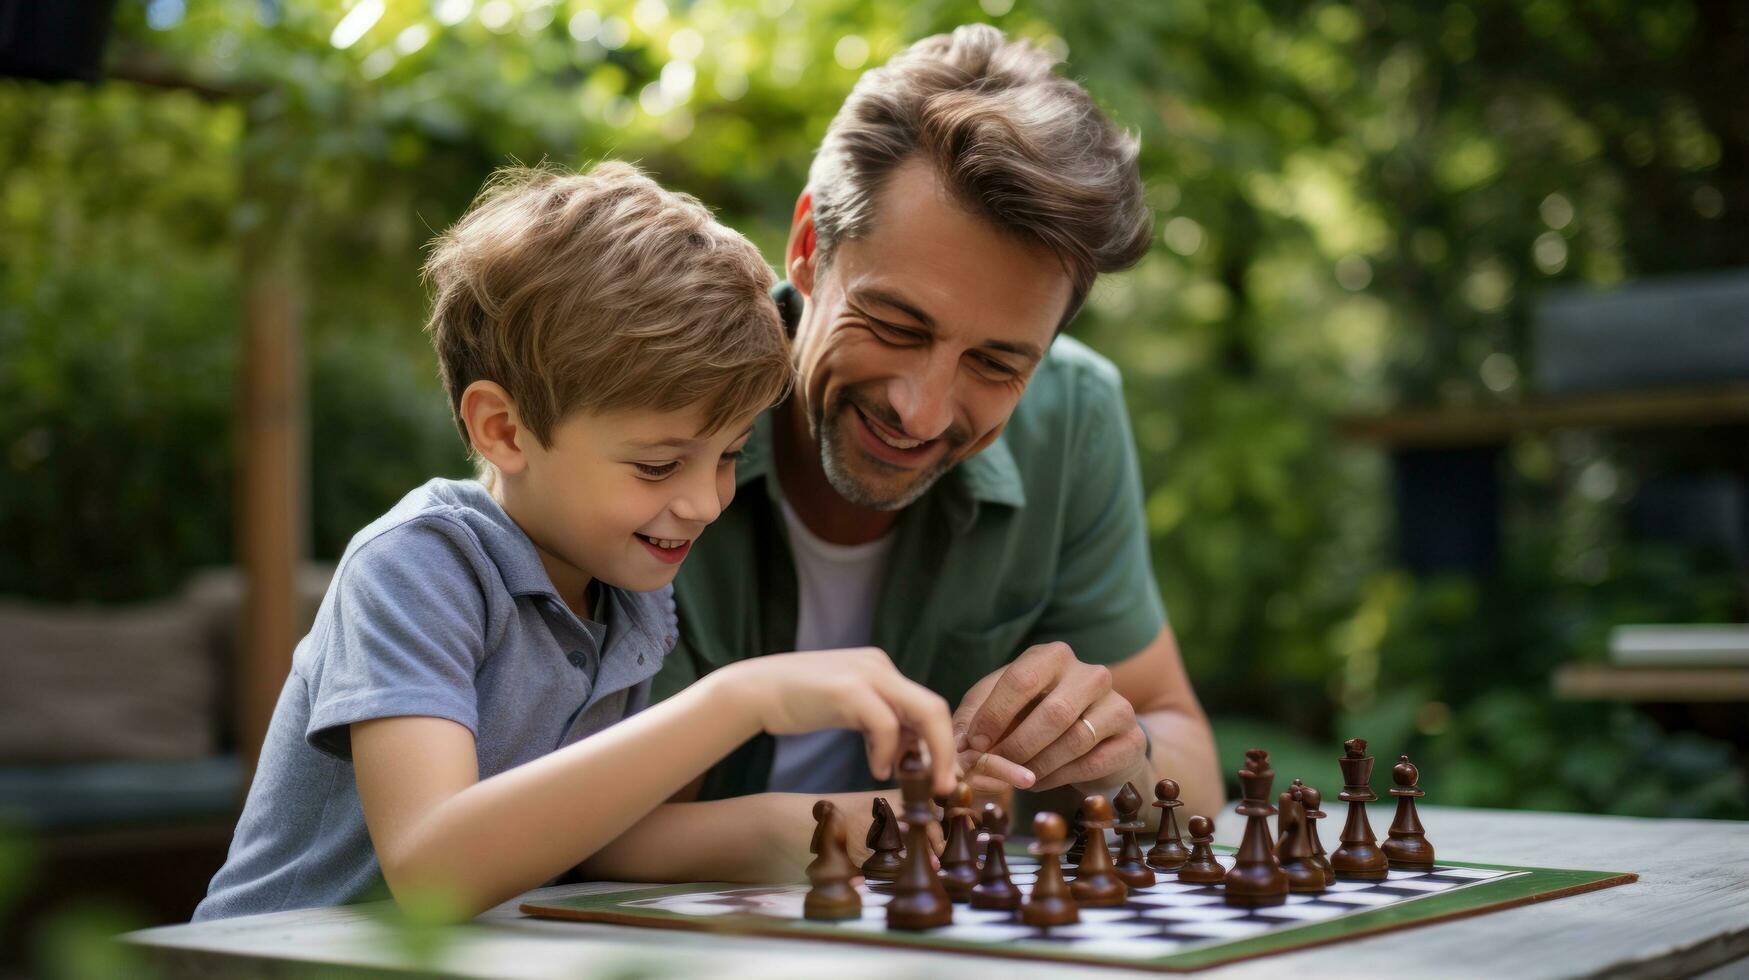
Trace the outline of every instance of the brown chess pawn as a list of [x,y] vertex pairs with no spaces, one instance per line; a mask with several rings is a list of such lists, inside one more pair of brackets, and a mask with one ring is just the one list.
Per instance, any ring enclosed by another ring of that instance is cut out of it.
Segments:
[[1338,879],[1381,880],[1387,878],[1388,862],[1385,854],[1378,846],[1366,814],[1366,804],[1379,799],[1369,785],[1375,759],[1366,755],[1367,745],[1365,739],[1353,738],[1344,743],[1344,756],[1338,760],[1343,773],[1345,785],[1338,798],[1348,804],[1347,818],[1340,838],[1342,843],[1329,858]]
[[1133,783],[1126,782],[1114,800],[1119,818],[1116,828],[1120,835],[1120,851],[1114,866],[1115,872],[1129,889],[1145,888],[1156,884],[1155,872],[1145,863],[1137,835],[1145,829],[1145,823],[1138,818],[1143,802]]
[[1418,768],[1411,763],[1406,755],[1402,755],[1392,771],[1395,786],[1388,792],[1397,798],[1397,808],[1392,826],[1382,847],[1391,867],[1410,869],[1428,869],[1434,865],[1434,848],[1426,839],[1424,829],[1418,817],[1416,800],[1426,794],[1418,788]]
[[1323,869],[1313,862],[1309,838],[1305,829],[1304,785],[1296,785],[1285,794],[1278,821],[1290,828],[1286,843],[1279,854],[1280,865],[1287,878],[1290,892],[1315,894],[1325,891],[1326,883]]
[[872,881],[892,881],[897,878],[903,857],[903,843],[897,819],[885,797],[876,796],[872,805],[873,819],[864,843],[872,852],[860,867],[864,877]]
[[952,904],[931,865],[932,850],[927,826],[935,819],[929,796],[930,775],[919,754],[913,751],[905,754],[899,765],[899,781],[903,803],[902,823],[907,845],[903,863],[893,889],[893,897],[887,906],[887,921],[889,928],[905,930],[922,930],[950,924],[952,920]]
[[819,821],[817,835],[819,857],[808,866],[808,877],[812,886],[805,896],[803,913],[806,919],[831,921],[860,918],[862,907],[861,894],[850,884],[858,869],[847,852],[847,831],[843,815],[831,803],[823,807],[816,806],[815,811]]
[[1035,840],[1029,847],[1030,852],[1039,857],[1040,865],[1036,880],[1026,900],[1020,907],[1020,918],[1023,924],[1035,927],[1047,927],[1069,925],[1079,921],[1078,907],[1063,876],[1060,857],[1070,848],[1066,840],[1068,828],[1061,816],[1055,813],[1043,812],[1036,815],[1033,828]]
[[970,896],[970,906],[979,909],[1010,910],[1018,908],[1021,901],[1021,893],[1011,880],[1004,849],[1007,832],[1007,814],[998,804],[991,802],[984,805],[982,813],[983,837],[986,843],[985,857],[979,873],[979,879]]
[[943,886],[952,901],[959,902],[967,901],[978,882],[978,870],[973,838],[975,831],[973,821],[975,813],[971,806],[972,794],[966,783],[961,782],[949,797],[944,822],[946,833],[944,848],[940,858],[940,875]]
[[1180,789],[1175,780],[1161,779],[1154,788],[1156,801],[1151,805],[1161,810],[1160,822],[1154,846],[1146,853],[1146,864],[1159,871],[1174,871],[1183,866],[1189,855],[1181,840],[1175,812],[1183,803],[1179,799]]
[[1086,849],[1070,890],[1078,904],[1093,907],[1122,905],[1127,896],[1127,888],[1124,881],[1116,874],[1104,831],[1114,826],[1111,803],[1103,796],[1095,794],[1086,797],[1083,804],[1084,824],[1087,831]]
[[1224,878],[1226,904],[1245,907],[1258,907],[1284,904],[1288,892],[1288,879],[1277,862],[1267,818],[1277,811],[1268,802],[1274,772],[1269,766],[1268,753],[1260,748],[1246,751],[1246,765],[1238,774],[1243,799],[1235,810],[1247,818],[1243,837],[1233,865]]
[[1305,786],[1302,791],[1302,802],[1306,809],[1306,837],[1311,847],[1312,855],[1311,860],[1323,871],[1326,885],[1335,884],[1336,876],[1324,847],[1317,832],[1317,821],[1324,819],[1327,815],[1321,808],[1321,793],[1315,787]]
[[1191,837],[1192,847],[1186,861],[1177,871],[1178,880],[1187,883],[1209,885],[1220,885],[1225,878],[1226,870],[1216,860],[1212,852],[1213,822],[1207,817],[1199,815],[1189,817],[1188,828]]

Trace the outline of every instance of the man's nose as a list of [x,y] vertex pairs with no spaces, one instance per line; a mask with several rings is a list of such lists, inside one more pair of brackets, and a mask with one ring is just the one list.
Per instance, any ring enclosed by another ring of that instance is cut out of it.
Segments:
[[926,440],[937,438],[947,430],[953,419],[955,385],[957,377],[958,360],[950,352],[936,349],[912,372],[899,378],[891,399],[906,438]]

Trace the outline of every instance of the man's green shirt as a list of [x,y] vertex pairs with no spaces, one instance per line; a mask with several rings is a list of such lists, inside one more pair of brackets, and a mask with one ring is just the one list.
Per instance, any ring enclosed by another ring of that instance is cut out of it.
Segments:
[[[1109,664],[1129,659],[1157,636],[1166,616],[1151,569],[1138,466],[1116,368],[1072,337],[1059,336],[1038,366],[1002,435],[982,452],[953,468],[901,514],[876,608],[871,644],[887,651],[901,672],[956,704],[973,684],[1036,643],[1064,641],[1083,662]],[[746,658],[794,650],[799,594],[772,454],[773,411],[760,416],[736,470],[737,497],[696,543],[675,582],[680,639],[655,680],[654,697],[664,698],[718,667]],[[762,792],[769,778],[774,742],[763,734],[735,752],[707,776],[703,797],[716,798]],[[779,305],[793,329],[800,302],[786,284],[778,288]]]

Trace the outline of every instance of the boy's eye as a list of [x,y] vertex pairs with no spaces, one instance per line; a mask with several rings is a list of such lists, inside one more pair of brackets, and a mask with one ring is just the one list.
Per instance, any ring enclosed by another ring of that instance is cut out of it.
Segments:
[[732,465],[741,459],[744,454],[744,450],[731,450],[723,453],[719,460],[719,465]]
[[634,467],[644,476],[652,478],[663,478],[671,474],[679,466],[678,462],[671,461],[660,464],[633,463]]

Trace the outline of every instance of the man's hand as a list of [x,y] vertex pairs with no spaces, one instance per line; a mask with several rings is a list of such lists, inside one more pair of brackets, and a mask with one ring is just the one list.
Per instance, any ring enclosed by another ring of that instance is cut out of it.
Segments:
[[960,762],[975,793],[995,793],[1008,786],[1042,791],[1069,784],[1097,785],[1135,770],[1146,754],[1146,743],[1131,703],[1112,689],[1112,674],[1106,667],[1081,663],[1064,642],[1032,646],[1011,663],[980,680],[968,692],[953,717]]

